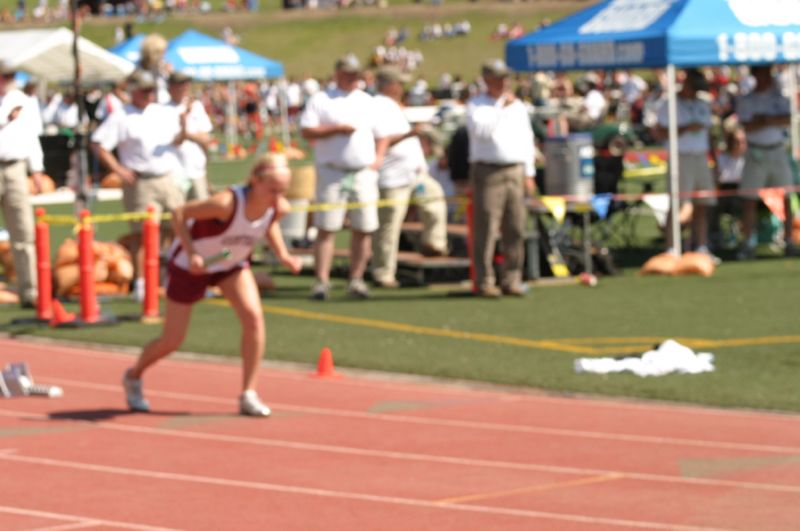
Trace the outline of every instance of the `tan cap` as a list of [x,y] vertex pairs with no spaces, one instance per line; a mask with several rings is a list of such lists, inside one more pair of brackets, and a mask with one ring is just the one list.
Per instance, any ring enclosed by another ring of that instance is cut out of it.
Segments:
[[376,79],[380,82],[392,82],[407,83],[411,81],[411,77],[408,73],[404,72],[399,68],[395,66],[385,66],[378,69],[376,73]]
[[361,65],[357,57],[352,54],[348,54],[338,59],[335,64],[335,70],[348,73],[361,73]]
[[168,83],[173,84],[178,84],[193,81],[193,78],[189,75],[185,73],[179,71],[175,71],[170,74],[168,79]]
[[0,75],[7,76],[11,75],[16,73],[16,69],[12,67],[5,62],[0,60]]
[[492,59],[483,63],[481,70],[482,75],[487,75],[497,77],[504,77],[509,76],[511,72],[505,62],[501,59]]
[[134,71],[127,79],[127,86],[129,90],[139,90],[156,89],[156,80],[152,73],[148,72],[149,71],[139,69]]

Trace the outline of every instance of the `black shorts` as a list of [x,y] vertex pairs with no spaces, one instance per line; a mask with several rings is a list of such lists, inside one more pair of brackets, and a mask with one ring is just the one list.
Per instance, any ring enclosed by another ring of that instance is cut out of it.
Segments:
[[205,296],[207,288],[211,286],[216,286],[226,278],[244,269],[246,266],[236,267],[232,269],[220,272],[200,274],[196,275],[173,264],[169,264],[168,269],[168,276],[166,296],[172,301],[184,304],[192,304],[202,300]]

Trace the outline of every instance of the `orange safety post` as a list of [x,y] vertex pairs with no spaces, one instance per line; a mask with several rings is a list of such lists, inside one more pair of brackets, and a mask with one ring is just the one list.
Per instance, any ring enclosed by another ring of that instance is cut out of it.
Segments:
[[49,224],[42,219],[47,214],[44,208],[39,207],[35,211],[36,218],[35,235],[35,241],[37,257],[37,276],[38,288],[37,311],[37,319],[45,321],[50,321],[53,317],[52,294],[52,275],[50,241]]
[[470,262],[469,269],[469,276],[472,286],[472,292],[477,293],[478,289],[476,276],[475,265],[474,240],[474,207],[472,190],[468,190],[467,193],[466,218],[467,230],[467,249]]
[[96,292],[94,268],[94,230],[91,222],[89,210],[83,209],[80,214],[80,228],[78,236],[79,258],[79,269],[80,275],[79,279],[80,291],[80,318],[83,323],[94,323],[99,321],[100,315],[96,297]]
[[159,216],[153,206],[147,206],[148,217],[143,224],[142,233],[142,244],[144,248],[144,275],[145,291],[144,295],[142,316],[145,318],[157,318],[159,315],[159,298],[158,300],[160,259],[159,254]]

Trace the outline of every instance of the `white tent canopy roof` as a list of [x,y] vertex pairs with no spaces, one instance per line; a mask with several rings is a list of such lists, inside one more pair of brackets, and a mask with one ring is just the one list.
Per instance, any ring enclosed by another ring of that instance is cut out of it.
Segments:
[[[13,68],[26,72],[46,81],[63,83],[72,81],[74,74],[74,64],[72,52],[73,40],[73,31],[63,27],[55,29],[44,29],[9,31],[0,31],[0,60]],[[132,64],[86,39],[80,36],[78,46],[82,70],[82,83],[94,83],[118,80],[130,74],[134,68]]]

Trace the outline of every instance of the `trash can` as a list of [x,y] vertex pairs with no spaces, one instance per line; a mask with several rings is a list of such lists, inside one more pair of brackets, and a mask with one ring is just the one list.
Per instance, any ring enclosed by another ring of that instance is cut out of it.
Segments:
[[595,170],[594,161],[595,151],[591,133],[575,133],[562,137],[548,137],[545,144],[546,165],[545,170],[545,194],[550,195],[561,195],[570,196],[570,200],[589,199],[594,193],[594,184]]

